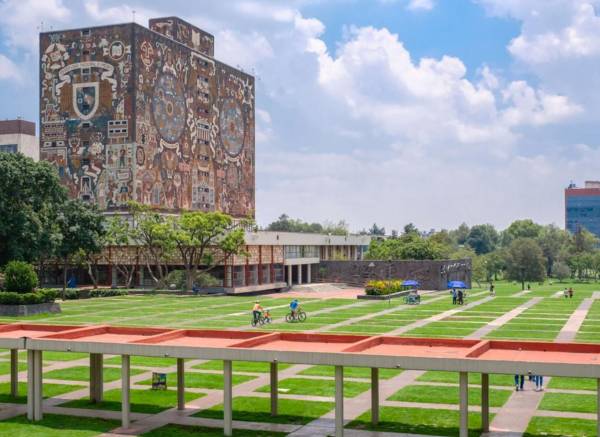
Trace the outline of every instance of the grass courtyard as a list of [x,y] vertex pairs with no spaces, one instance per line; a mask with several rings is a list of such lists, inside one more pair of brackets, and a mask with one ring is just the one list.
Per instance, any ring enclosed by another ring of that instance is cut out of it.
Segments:
[[[456,337],[479,336],[495,339],[555,340],[573,313],[600,288],[600,283],[532,284],[532,291],[522,292],[518,284],[498,282],[496,297],[490,298],[485,289],[472,289],[463,307],[452,306],[450,296],[443,292],[424,296],[421,305],[407,306],[400,300],[377,302],[344,299],[320,299],[307,297],[300,300],[309,317],[305,323],[288,324],[283,321],[289,300],[284,297],[260,297],[261,305],[270,309],[275,323],[258,328],[267,332],[276,330],[329,332],[355,334],[383,334],[426,337]],[[7,414],[9,409],[26,401],[26,384],[21,381],[17,399],[10,396],[8,351],[0,351],[0,414],[7,418],[0,420],[0,435],[33,436],[96,436],[120,426],[120,356],[104,356],[105,399],[96,405],[88,402],[89,358],[85,353],[44,352],[44,395],[47,406],[53,408],[40,423],[30,424],[21,413]],[[329,418],[334,408],[334,383],[332,367],[279,364],[279,414],[271,417],[269,395],[269,366],[265,363],[233,362],[235,436],[273,436],[286,435],[324,416]],[[368,431],[455,436],[458,432],[458,374],[448,372],[428,372],[394,369],[381,369],[381,386],[397,387],[381,398],[381,419],[378,427],[371,426],[368,400],[370,369],[346,368],[345,373],[345,395],[348,402],[362,399],[363,411],[348,419],[347,428]],[[63,302],[61,314],[0,319],[0,324],[21,321],[54,324],[78,324],[101,323],[126,326],[162,326],[174,328],[225,328],[250,329],[250,310],[255,297],[184,297],[158,295],[154,296],[129,296]],[[490,375],[490,402],[492,422],[516,396],[539,396],[540,403],[525,432],[525,436],[595,436],[596,386],[595,380],[572,378],[545,378],[546,392],[534,393],[530,382],[521,394],[515,394],[512,375]],[[218,361],[186,360],[186,423],[163,423],[146,432],[145,436],[223,435],[218,423],[222,418],[222,363]],[[176,406],[176,364],[173,358],[131,357],[133,421],[142,421]],[[574,340],[600,343],[600,302],[594,300]],[[480,435],[480,374],[470,374],[470,435]],[[167,374],[167,391],[151,391],[150,386],[153,371]],[[493,329],[485,329],[491,322],[516,309],[515,316]],[[25,381],[26,355],[19,353],[20,380]],[[560,292],[566,286],[574,286],[574,299],[565,299]]]

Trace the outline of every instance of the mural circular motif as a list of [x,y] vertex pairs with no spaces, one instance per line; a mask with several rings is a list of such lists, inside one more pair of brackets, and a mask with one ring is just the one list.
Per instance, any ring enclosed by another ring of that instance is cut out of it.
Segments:
[[168,143],[174,143],[178,141],[185,127],[186,115],[186,109],[183,88],[174,76],[170,74],[164,74],[157,80],[152,99],[152,111],[155,124],[161,137]]
[[243,148],[245,132],[245,125],[242,110],[238,102],[233,99],[229,98],[224,100],[221,105],[219,119],[220,134],[222,143],[225,150],[229,155],[234,157],[240,154]]

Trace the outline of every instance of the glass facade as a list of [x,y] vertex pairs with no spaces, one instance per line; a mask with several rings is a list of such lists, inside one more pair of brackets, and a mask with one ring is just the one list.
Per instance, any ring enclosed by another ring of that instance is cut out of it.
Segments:
[[584,228],[600,238],[600,189],[598,195],[572,195],[570,194],[566,196],[566,228],[570,233],[575,233],[579,227]]
[[286,259],[305,258],[319,258],[319,247],[317,246],[292,245],[289,246],[285,246],[285,250],[284,255]]
[[17,153],[18,149],[18,148],[17,144],[0,144],[0,152],[11,153]]

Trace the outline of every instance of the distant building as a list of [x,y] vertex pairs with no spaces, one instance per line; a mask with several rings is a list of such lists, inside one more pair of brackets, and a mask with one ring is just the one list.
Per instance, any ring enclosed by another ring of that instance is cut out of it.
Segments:
[[35,130],[35,123],[20,119],[8,120],[0,121],[0,152],[9,153],[20,153],[37,161],[39,160],[39,145]]
[[567,231],[574,233],[583,228],[600,238],[600,181],[586,181],[583,188],[578,187],[572,183],[565,189],[565,227]]

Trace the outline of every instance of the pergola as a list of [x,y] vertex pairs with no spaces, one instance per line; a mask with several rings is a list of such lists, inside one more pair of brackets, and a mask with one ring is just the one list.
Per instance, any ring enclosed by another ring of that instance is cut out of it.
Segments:
[[177,359],[177,409],[185,409],[185,382],[184,359],[223,360],[224,384],[224,435],[232,436],[232,361],[270,362],[271,402],[271,414],[276,415],[278,402],[278,362],[286,363],[335,366],[335,436],[343,436],[344,412],[343,367],[371,367],[371,400],[372,420],[375,425],[379,420],[379,368],[394,368],[459,372],[460,437],[468,437],[468,373],[481,373],[481,409],[483,432],[489,431],[489,374],[527,374],[595,378],[598,382],[597,396],[600,402],[600,345],[593,344],[417,338],[306,333],[262,332],[253,331],[119,327],[100,325],[77,327],[72,326],[25,324],[0,324],[0,347],[11,349],[11,393],[17,395],[18,349],[27,349],[28,376],[27,413],[29,420],[39,421],[43,417],[42,394],[42,363],[43,351],[82,352],[90,354],[90,400],[98,402],[103,399],[103,354],[122,355],[122,428],[128,428],[130,424],[130,356],[172,357]]

